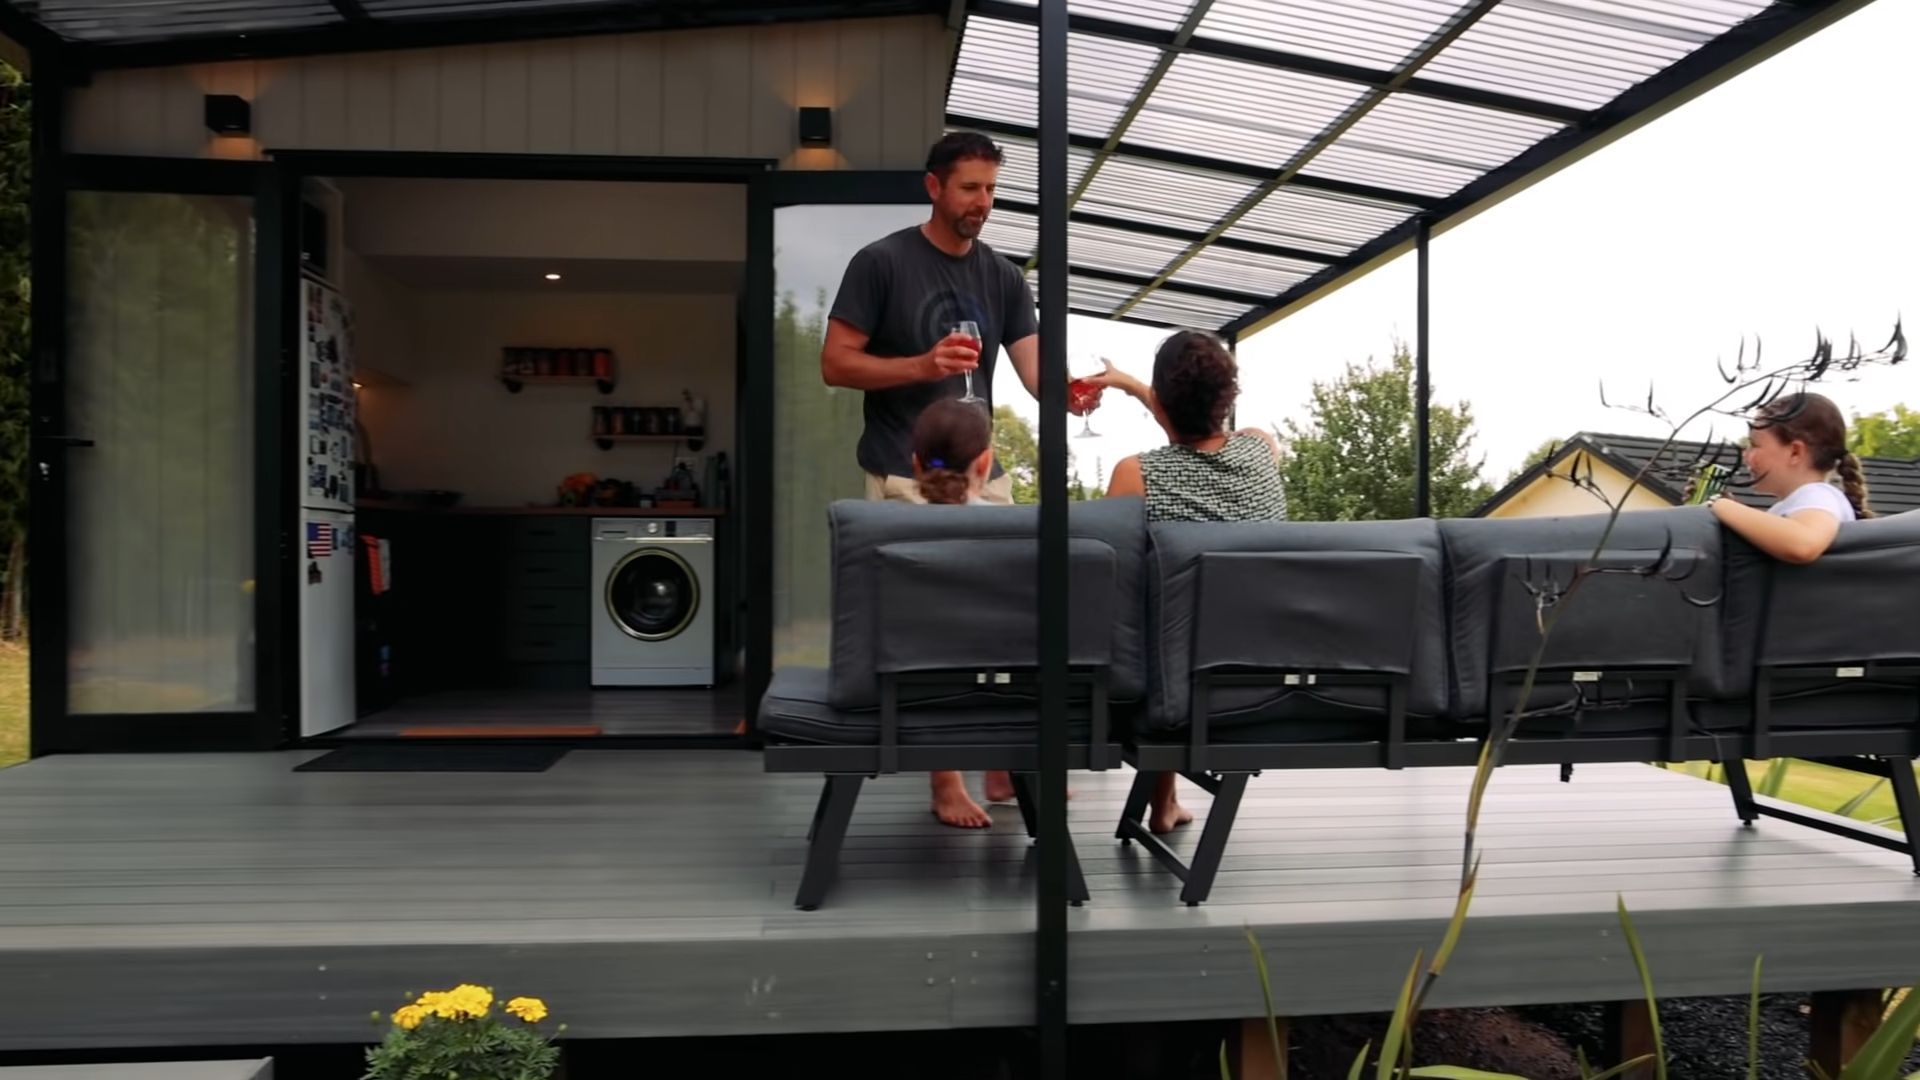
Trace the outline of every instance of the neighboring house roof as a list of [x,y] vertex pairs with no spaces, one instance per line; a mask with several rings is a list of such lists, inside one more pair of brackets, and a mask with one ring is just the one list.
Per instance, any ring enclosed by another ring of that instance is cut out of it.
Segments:
[[[1715,451],[1700,441],[1676,441],[1668,446],[1664,438],[1589,432],[1579,432],[1563,443],[1552,457],[1529,468],[1475,510],[1473,517],[1484,516],[1526,490],[1551,470],[1565,472],[1559,467],[1570,457],[1582,451],[1629,477],[1645,472],[1641,485],[1651,494],[1677,505],[1682,501],[1688,481],[1700,464],[1716,451],[1720,463],[1738,466],[1738,451],[1723,443]],[[1920,459],[1862,458],[1868,486],[1870,508],[1880,517],[1920,509]],[[1761,507],[1770,506],[1774,498],[1737,485],[1729,493],[1741,502]]]

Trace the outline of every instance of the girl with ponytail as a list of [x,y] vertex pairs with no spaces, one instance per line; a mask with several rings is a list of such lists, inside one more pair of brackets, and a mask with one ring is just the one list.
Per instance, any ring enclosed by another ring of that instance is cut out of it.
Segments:
[[1749,445],[1744,455],[1753,490],[1776,497],[1778,501],[1765,512],[1718,495],[1709,502],[1718,521],[1772,556],[1788,563],[1812,563],[1829,548],[1842,523],[1871,516],[1865,480],[1858,458],[1846,449],[1846,424],[1837,406],[1823,395],[1802,392],[1785,395],[1763,406],[1750,422]]
[[949,397],[935,402],[922,411],[912,431],[912,464],[919,495],[928,504],[964,504],[984,501],[980,497],[992,468],[991,440],[992,434],[991,420],[983,408]]

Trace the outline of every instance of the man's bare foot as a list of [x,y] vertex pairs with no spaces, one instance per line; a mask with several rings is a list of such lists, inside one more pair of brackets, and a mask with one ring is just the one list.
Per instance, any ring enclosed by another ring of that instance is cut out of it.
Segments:
[[1164,835],[1183,825],[1191,823],[1194,819],[1193,813],[1182,806],[1175,800],[1169,800],[1163,803],[1156,799],[1149,819],[1149,830],[1156,835]]
[[985,798],[990,802],[1001,803],[1014,800],[1017,795],[1008,771],[989,771],[984,774],[983,783]]
[[932,793],[932,811],[942,823],[952,827],[973,829],[990,827],[991,823],[990,815],[971,798],[966,789],[963,775],[956,771],[941,771],[930,774]]

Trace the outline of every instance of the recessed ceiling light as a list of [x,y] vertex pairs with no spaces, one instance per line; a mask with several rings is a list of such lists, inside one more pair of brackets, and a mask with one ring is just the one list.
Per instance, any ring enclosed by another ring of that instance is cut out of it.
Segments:
[[561,280],[562,275],[556,272],[547,272],[544,276],[547,281],[557,281]]

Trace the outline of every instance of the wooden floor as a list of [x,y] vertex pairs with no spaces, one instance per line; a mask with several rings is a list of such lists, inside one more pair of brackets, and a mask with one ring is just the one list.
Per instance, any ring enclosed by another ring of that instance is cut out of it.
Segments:
[[744,714],[737,686],[711,690],[679,687],[649,688],[634,687],[593,690],[481,690],[432,694],[406,699],[330,736],[332,740],[390,739],[404,737],[468,736],[535,737],[547,731],[569,739],[595,734],[609,738],[710,737],[733,735]]
[[[930,821],[922,777],[892,777],[870,784],[855,817],[842,881],[820,912],[791,909],[816,789],[808,778],[764,775],[752,753],[579,750],[542,774],[292,773],[306,753],[54,757],[0,772],[0,1049],[367,1041],[370,1010],[393,1008],[406,992],[470,981],[546,999],[575,1038],[1018,1025],[1031,1020],[1031,866],[1013,808],[996,808],[993,831],[959,834]],[[1647,766],[1583,767],[1569,786],[1547,769],[1508,768],[1495,779],[1485,811],[1485,871],[1474,915],[1435,1004],[1513,1003],[1634,997],[1637,987],[1612,911],[1617,893],[1634,909],[1662,994],[1744,993],[1755,953],[1764,953],[1768,987],[1784,990],[1884,986],[1920,978],[1920,886],[1904,857],[1773,820],[1742,830],[1721,787]],[[1432,946],[1453,902],[1465,771],[1269,773],[1253,783],[1213,901],[1192,910],[1175,902],[1176,882],[1109,834],[1129,773],[1076,775],[1072,822],[1094,901],[1072,913],[1071,1013],[1079,1023],[1254,1015],[1261,1003],[1244,931],[1253,927],[1268,950],[1280,1011],[1297,1015],[1387,1008],[1415,949]]]

